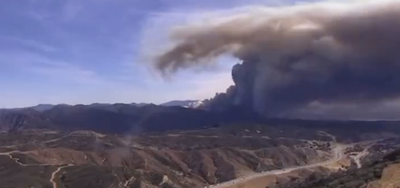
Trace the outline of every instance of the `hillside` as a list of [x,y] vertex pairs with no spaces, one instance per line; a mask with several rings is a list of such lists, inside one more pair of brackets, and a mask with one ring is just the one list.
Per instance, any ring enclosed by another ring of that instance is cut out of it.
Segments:
[[152,105],[139,106],[124,104],[116,104],[112,105],[82,105],[70,106],[62,105],[56,106],[48,110],[41,112],[32,109],[12,110],[0,110],[0,130],[5,131],[41,128],[67,130],[91,130],[106,133],[125,133],[130,132],[135,133],[145,131],[187,130],[199,129],[223,122],[231,122],[248,120],[254,117],[236,116],[231,117],[229,114],[217,113],[213,113],[205,111],[185,108],[181,107],[168,107]]
[[324,177],[324,176],[317,173],[312,174],[305,179],[301,180],[298,179],[294,182],[289,182],[282,185],[273,186],[273,188],[320,188],[324,187],[329,188],[396,188],[400,186],[400,150],[396,150],[386,155],[379,160],[366,164],[359,169],[355,168],[350,169],[346,171],[340,171]]
[[[59,188],[116,187],[171,187],[176,188],[201,187],[218,184],[239,178],[256,175],[274,170],[278,170],[321,163],[331,160],[333,156],[332,150],[337,144],[335,140],[339,139],[349,143],[361,140],[367,140],[386,137],[384,132],[376,132],[360,131],[342,135],[341,137],[324,132],[325,127],[321,125],[320,129],[303,126],[299,123],[296,127],[288,121],[285,125],[242,124],[218,126],[200,130],[172,131],[152,133],[146,132],[137,135],[127,134],[107,134],[84,130],[71,131],[38,129],[21,129],[17,131],[4,132],[0,134],[0,162],[4,168],[0,168],[0,180],[6,188],[20,187],[25,188],[36,187],[51,188],[56,184]],[[386,139],[381,141],[375,141],[371,151],[384,151],[379,146],[389,142],[394,146],[400,142],[392,139]],[[367,145],[351,144],[350,151],[357,151]],[[311,172],[303,171],[298,179],[306,177]],[[336,170],[323,169],[317,172],[329,173]],[[279,182],[287,182],[287,175],[283,176]],[[346,154],[344,160],[350,160],[350,152]],[[24,178],[27,181],[17,181]],[[387,152],[392,149],[386,147]]]
[[[326,160],[329,156],[329,150],[326,145],[292,139],[270,139],[266,137],[254,137],[223,135],[203,135],[199,132],[177,132],[173,134],[121,137],[88,131],[61,132],[44,130],[31,130],[6,133],[0,134],[0,162],[9,168],[0,168],[2,187],[50,187],[52,172],[56,176],[54,181],[62,187],[86,188],[91,187],[108,187],[119,184],[135,185],[140,184],[152,187],[202,187],[209,184],[214,184],[237,178],[244,175],[292,166],[301,165]],[[30,176],[29,180],[20,182],[16,180]],[[32,171],[44,172],[31,176]]]
[[[244,177],[258,176],[261,183],[253,183],[262,188],[276,181],[282,186],[293,178],[284,173],[276,177],[267,185],[263,175],[275,170],[300,169],[293,172],[297,183],[304,178],[332,173],[340,169],[354,168],[355,164],[362,165],[380,158],[400,145],[400,139],[396,139],[400,133],[399,122],[381,121],[370,122],[354,121],[323,121],[276,119],[263,119],[252,113],[236,109],[223,112],[214,112],[178,107],[168,107],[152,105],[139,106],[122,104],[112,105],[80,105],[72,106],[60,105],[41,112],[33,109],[13,110],[0,110],[0,162],[5,168],[0,168],[1,180],[6,188],[21,187],[50,188],[57,184],[59,188],[116,187],[171,187],[175,188],[198,187],[228,183]],[[246,186],[247,182],[243,182],[231,187]],[[318,168],[315,175],[307,168]],[[347,149],[338,153],[336,149]],[[395,167],[388,170],[389,175]],[[350,170],[346,173],[358,172]]]
[[[320,130],[337,136],[338,140],[345,141],[350,138],[362,140],[367,138],[356,138],[359,133],[368,133],[386,132],[395,133],[399,132],[399,122],[389,121],[373,121],[369,122],[357,121],[323,121],[301,120],[277,119],[266,119],[261,117],[254,113],[238,108],[231,108],[230,110],[222,112],[215,112],[179,107],[169,107],[153,105],[140,106],[128,104],[118,104],[108,105],[78,105],[74,106],[62,105],[55,106],[48,110],[43,111],[39,111],[32,109],[10,110],[0,110],[0,131],[11,131],[31,129],[39,129],[66,130],[70,131],[77,130],[90,130],[105,133],[114,133],[119,134],[123,133],[136,134],[148,132],[159,132],[175,130],[195,130],[206,129],[212,127],[230,127],[233,125],[266,125],[277,132],[271,136],[279,136],[281,130],[286,132],[294,135],[306,132],[305,130]],[[361,134],[367,136],[367,134]]]

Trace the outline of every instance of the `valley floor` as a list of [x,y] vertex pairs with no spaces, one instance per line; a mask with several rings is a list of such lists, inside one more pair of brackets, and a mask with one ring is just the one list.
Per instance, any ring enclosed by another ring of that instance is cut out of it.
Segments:
[[[2,188],[26,187],[61,188],[72,187],[76,188],[97,187],[112,188],[116,187],[145,188],[167,187],[176,188],[196,187],[231,188],[262,188],[279,183],[282,178],[300,174],[307,170],[322,168],[334,170],[350,165],[350,161],[360,168],[362,161],[379,148],[387,138],[370,139],[359,142],[338,143],[333,135],[324,133],[322,138],[320,132],[315,132],[315,139],[309,140],[301,136],[288,136],[282,135],[277,138],[272,138],[273,135],[264,134],[258,129],[244,129],[234,132],[213,130],[168,133],[155,135],[143,135],[132,137],[102,134],[91,131],[60,132],[56,131],[32,130],[13,133],[3,133],[0,137],[0,180],[3,184]],[[391,150],[385,147],[385,152]]]

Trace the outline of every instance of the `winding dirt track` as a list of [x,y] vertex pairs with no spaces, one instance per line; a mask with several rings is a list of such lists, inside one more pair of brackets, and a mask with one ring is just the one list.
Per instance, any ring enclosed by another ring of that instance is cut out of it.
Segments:
[[[286,168],[281,170],[275,170],[243,177],[212,186],[209,186],[209,188],[227,188],[235,184],[243,183],[257,178],[271,175],[275,175],[284,174],[293,171],[303,169],[311,168],[328,165],[337,162],[347,156],[344,153],[346,149],[353,146],[358,143],[353,143],[355,144],[350,144],[346,145],[342,144],[336,144],[332,151],[332,157],[330,160],[318,163],[302,166]],[[18,165],[26,167],[27,166],[59,166],[52,174],[49,180],[52,184],[54,188],[59,188],[56,181],[57,174],[63,169],[74,165],[72,164],[68,164],[63,166],[46,164],[24,164],[20,162],[18,158],[15,158],[10,154],[15,153],[28,153],[17,150],[13,151],[5,152],[0,153],[0,156],[7,156],[11,159],[15,161]],[[58,138],[42,142],[45,143],[43,144],[57,141],[72,135],[74,133],[69,133],[69,134],[62,136]],[[357,164],[359,167],[359,159],[368,153],[364,151],[357,157]],[[359,142],[361,143],[373,143],[382,139],[377,140]],[[104,135],[96,134],[96,140]],[[337,140],[333,135],[327,135],[332,137],[333,140]],[[175,137],[180,135],[172,135],[167,136]],[[215,137],[213,136],[203,136],[206,137]],[[265,139],[269,139],[269,137],[265,137]],[[8,147],[15,147],[13,146],[5,146]]]
[[[19,150],[13,150],[15,151],[4,152],[0,153],[0,156],[7,156],[11,159],[15,161],[15,163],[19,165],[24,167],[31,166],[57,166],[59,165],[43,164],[24,164],[20,162],[18,158],[15,158],[11,155],[14,153],[18,153],[22,154],[27,153]],[[58,186],[55,180],[56,178],[57,173],[58,173],[63,169],[67,167],[73,166],[72,164],[68,164],[68,165],[61,166],[56,169],[52,174],[49,180],[52,183],[53,187],[54,188],[58,188]],[[58,138],[46,141],[42,142],[44,143],[47,143],[54,142],[67,137],[71,135],[73,133],[69,133],[71,134],[68,134]],[[14,145],[10,146],[6,146],[7,148],[14,147],[16,146]]]
[[354,160],[357,165],[358,168],[361,168],[362,167],[361,160],[361,159],[369,154],[369,153],[368,149],[372,147],[373,146],[372,144],[367,146],[366,147],[363,151],[358,154],[356,155],[358,156],[353,157]]
[[346,145],[338,144],[333,148],[332,153],[332,157],[330,160],[312,164],[301,166],[295,167],[291,167],[280,170],[274,170],[249,176],[244,177],[236,179],[219,184],[218,185],[210,186],[210,188],[227,188],[233,185],[247,182],[248,181],[258,178],[266,176],[283,174],[291,172],[296,170],[312,168],[322,166],[329,165],[329,164],[337,162],[345,157],[344,153],[347,148],[353,146],[351,145]]
[[21,163],[18,159],[19,158],[15,158],[10,154],[15,153],[25,153],[18,150],[15,150],[15,151],[0,153],[0,156],[7,156],[11,159],[15,161],[15,163],[19,164],[21,166],[33,166],[35,165],[25,164]]
[[52,182],[53,188],[58,188],[58,186],[55,180],[56,178],[57,173],[59,173],[62,169],[67,167],[72,166],[72,164],[68,164],[68,165],[58,167],[52,174],[50,180],[51,184]]
[[[10,154],[15,153],[25,153],[18,150],[14,150],[16,151],[6,152],[0,153],[0,156],[7,156],[11,159],[15,161],[18,165],[25,167],[30,166],[54,166],[56,165],[44,164],[24,164],[19,161],[18,158],[15,158]],[[54,188],[58,188],[57,184],[55,180],[57,173],[58,173],[64,168],[68,167],[73,166],[72,164],[68,164],[68,165],[58,167],[52,174],[50,179],[48,180],[52,183],[53,187]]]
[[[249,176],[236,179],[216,185],[210,187],[215,188],[225,188],[231,186],[234,184],[242,183],[253,179],[265,176],[272,175],[277,175],[282,174],[301,169],[305,169],[310,168],[327,165],[333,163],[334,163],[340,160],[345,156],[344,153],[345,149],[352,146],[350,145],[343,145],[337,144],[333,150],[332,151],[332,159],[323,162],[302,166],[296,167],[292,167],[280,170],[275,170],[262,173]],[[6,155],[8,156],[18,164],[22,166],[37,166],[50,165],[48,164],[24,164],[20,162],[19,162],[17,158],[13,158],[11,154],[14,153],[25,153],[18,150],[15,151],[0,153],[0,155]],[[55,179],[56,179],[58,173],[63,169],[74,165],[70,164],[67,165],[58,167],[52,174],[50,179],[49,180],[52,184],[54,188],[59,188]]]
[[[274,170],[261,173],[248,176],[239,178],[225,182],[220,184],[209,186],[209,188],[228,188],[234,185],[247,182],[251,180],[253,180],[257,178],[264,177],[272,175],[276,175],[288,173],[296,170],[313,168],[315,167],[326,166],[337,162],[341,160],[346,157],[345,152],[347,148],[353,147],[357,144],[367,144],[371,146],[375,143],[384,139],[377,139],[375,140],[370,140],[357,143],[347,144],[342,144],[336,143],[336,144],[332,150],[332,158],[329,160],[317,163],[301,166],[295,167],[291,167],[280,170]],[[362,157],[368,154],[367,152],[362,152],[362,153],[359,157],[359,159]],[[336,140],[336,138],[335,137],[331,135],[332,139]]]

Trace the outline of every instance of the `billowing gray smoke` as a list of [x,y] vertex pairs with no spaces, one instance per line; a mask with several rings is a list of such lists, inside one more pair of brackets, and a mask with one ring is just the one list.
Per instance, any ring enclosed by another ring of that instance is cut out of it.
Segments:
[[243,62],[235,66],[232,74],[236,85],[233,103],[246,105],[261,113],[276,115],[292,110],[306,107],[313,103],[371,103],[398,98],[400,94],[400,0],[358,0],[354,1],[305,4],[275,8],[265,7],[249,8],[234,15],[216,18],[212,21],[205,21],[181,26],[172,31],[171,40],[175,41],[176,45],[159,55],[156,59],[156,66],[164,72],[172,73],[180,69],[200,65],[212,59],[222,55],[231,55],[239,59]]

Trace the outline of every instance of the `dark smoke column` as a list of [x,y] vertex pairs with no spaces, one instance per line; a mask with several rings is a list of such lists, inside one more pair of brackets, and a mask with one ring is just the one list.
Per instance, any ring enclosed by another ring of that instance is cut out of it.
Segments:
[[228,110],[249,110],[268,117],[285,117],[306,116],[310,114],[329,117],[330,111],[345,111],[358,116],[353,109],[361,104],[385,108],[391,106],[398,108],[400,99],[400,0],[371,0],[369,1],[317,2],[298,5],[283,6],[278,8],[261,6],[244,10],[237,14],[215,19],[215,21],[201,21],[177,27],[170,35],[175,44],[157,56],[155,62],[159,71],[175,73],[179,70],[210,63],[209,60],[228,55],[243,61],[233,67],[232,76],[235,86],[231,86],[225,93],[221,93],[204,103],[204,109],[223,111]]
[[243,111],[251,112],[258,111],[255,109],[256,105],[256,101],[254,97],[255,95],[254,91],[255,91],[254,85],[256,77],[255,72],[256,63],[253,61],[244,61],[241,63],[239,63],[233,66],[232,73],[232,78],[234,82],[235,86],[230,86],[225,93],[217,93],[214,97],[209,100],[205,100],[203,108],[214,111],[224,111],[229,110],[233,108],[237,109],[241,109]]
[[243,62],[235,65],[232,70],[232,78],[235,84],[236,91],[235,94],[234,101],[234,105],[236,105],[244,107],[248,109],[253,109],[254,93],[253,94],[254,88],[253,90],[254,84],[254,67],[251,62],[247,62]]

